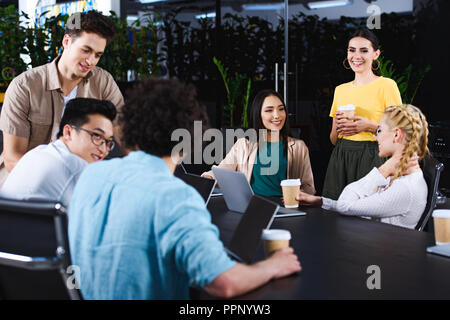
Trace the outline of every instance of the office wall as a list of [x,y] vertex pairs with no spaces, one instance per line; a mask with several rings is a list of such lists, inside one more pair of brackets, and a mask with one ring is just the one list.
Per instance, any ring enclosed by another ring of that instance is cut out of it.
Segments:
[[[289,16],[291,17],[297,15],[301,12],[307,15],[317,15],[321,18],[326,18],[330,20],[338,19],[342,16],[355,17],[369,17],[371,13],[367,13],[367,10],[370,5],[377,5],[380,9],[380,13],[388,13],[395,12],[397,13],[412,12],[413,8],[413,0],[379,0],[370,4],[362,0],[354,0],[353,4],[348,6],[321,9],[313,10],[309,10],[302,5],[289,5]],[[258,16],[269,21],[274,24],[278,24],[278,18],[283,16],[283,10],[276,10],[266,11],[262,10],[254,11],[244,11],[239,12],[234,10],[230,7],[222,7],[222,16],[228,13],[241,15],[244,16]],[[180,13],[178,16],[180,20],[196,22],[195,15],[200,14],[201,13]],[[273,1],[277,3],[282,1]]]

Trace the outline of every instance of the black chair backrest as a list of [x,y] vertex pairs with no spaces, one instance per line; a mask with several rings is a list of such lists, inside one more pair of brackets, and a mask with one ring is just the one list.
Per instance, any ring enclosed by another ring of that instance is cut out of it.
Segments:
[[436,202],[438,194],[438,187],[439,183],[440,175],[444,168],[443,164],[438,161],[430,155],[426,155],[420,162],[420,165],[428,188],[427,203],[424,211],[415,228],[417,230],[422,231],[425,227],[433,211],[436,206]]
[[60,203],[36,201],[21,201],[6,199],[0,199],[0,300],[21,299],[82,299],[72,273],[70,254],[67,231],[68,221],[65,208]]

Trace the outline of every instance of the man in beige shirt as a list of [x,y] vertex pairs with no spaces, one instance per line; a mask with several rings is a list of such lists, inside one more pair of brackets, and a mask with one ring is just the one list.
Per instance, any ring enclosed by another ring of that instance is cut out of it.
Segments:
[[27,151],[41,144],[46,144],[55,139],[66,103],[72,98],[79,97],[85,97],[111,101],[119,109],[124,103],[123,97],[112,76],[106,71],[96,66],[105,49],[107,43],[111,41],[116,33],[116,29],[112,20],[95,11],[79,14],[78,25],[71,29],[67,27],[62,43],[64,49],[62,54],[50,63],[29,70],[14,78],[7,89],[0,117],[0,128],[3,132],[3,140],[4,148],[0,160],[0,186],[4,181],[8,174]]

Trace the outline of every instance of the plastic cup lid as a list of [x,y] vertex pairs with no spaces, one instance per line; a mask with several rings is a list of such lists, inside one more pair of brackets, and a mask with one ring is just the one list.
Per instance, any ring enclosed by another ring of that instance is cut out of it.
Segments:
[[450,209],[437,209],[433,211],[432,216],[432,217],[437,218],[450,218]]
[[262,239],[265,240],[289,240],[291,239],[291,235],[290,231],[282,229],[264,229],[262,233]]
[[300,179],[289,179],[285,180],[282,180],[280,184],[282,186],[297,186],[301,185],[301,183]]
[[355,110],[355,106],[353,104],[349,104],[347,105],[339,106],[338,109],[340,111],[353,111]]

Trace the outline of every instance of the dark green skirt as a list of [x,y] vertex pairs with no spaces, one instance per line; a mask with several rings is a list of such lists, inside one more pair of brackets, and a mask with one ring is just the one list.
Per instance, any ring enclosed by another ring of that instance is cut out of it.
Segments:
[[378,167],[386,161],[378,156],[378,144],[374,141],[354,141],[343,139],[339,139],[331,155],[326,174],[323,189],[323,196],[332,199],[337,200],[342,191],[348,184],[358,180],[363,177],[375,167]]

